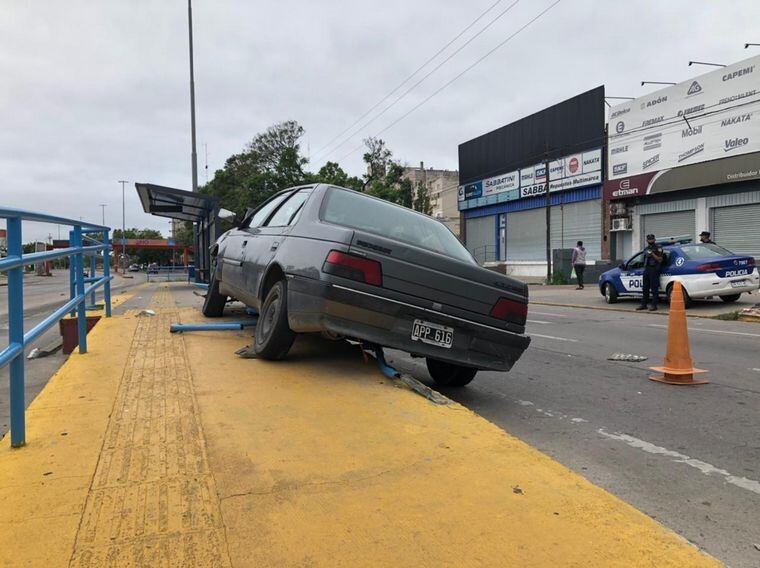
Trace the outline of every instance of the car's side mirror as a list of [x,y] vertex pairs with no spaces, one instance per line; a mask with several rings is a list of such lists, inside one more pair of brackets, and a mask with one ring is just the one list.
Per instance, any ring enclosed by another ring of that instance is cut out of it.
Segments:
[[238,218],[236,213],[227,209],[221,208],[218,212],[218,217],[223,220],[228,221],[234,224]]
[[622,270],[625,270],[626,268],[626,263],[621,263],[618,268]]

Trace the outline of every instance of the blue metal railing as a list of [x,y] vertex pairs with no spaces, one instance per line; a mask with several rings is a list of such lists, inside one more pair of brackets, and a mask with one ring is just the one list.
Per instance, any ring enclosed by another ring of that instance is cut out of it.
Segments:
[[[111,317],[109,252],[111,248],[109,237],[110,228],[102,226],[40,213],[9,208],[0,208],[0,219],[6,219],[7,239],[7,256],[0,259],[0,272],[7,272],[9,335],[8,346],[0,352],[0,368],[10,365],[10,434],[12,447],[24,446],[26,439],[25,434],[24,349],[69,313],[77,318],[78,345],[80,354],[87,353],[86,328],[86,303],[88,294],[93,305],[96,288],[104,286],[105,317]],[[28,331],[24,332],[23,272],[26,265],[66,257],[70,258],[70,300]],[[23,254],[22,242],[22,220],[71,226],[69,248]],[[95,256],[103,250],[103,274],[100,278],[95,275]],[[85,278],[85,256],[90,258],[89,276]],[[104,240],[98,241],[89,235],[102,234]],[[85,240],[95,244],[85,245]]]
[[166,266],[160,266],[147,269],[146,277],[148,282],[153,281],[165,281],[169,282],[174,281],[190,281],[190,271],[188,266],[180,265],[168,265]]

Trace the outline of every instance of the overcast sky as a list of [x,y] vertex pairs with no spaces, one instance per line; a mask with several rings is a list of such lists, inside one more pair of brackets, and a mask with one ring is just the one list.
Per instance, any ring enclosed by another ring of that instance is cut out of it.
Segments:
[[[100,221],[100,203],[106,204],[106,224],[121,226],[121,179],[127,180],[127,226],[153,227],[167,232],[169,222],[143,214],[132,182],[145,181],[189,190],[191,184],[187,30],[187,5],[183,0],[68,0],[6,0],[0,8],[0,204]],[[392,89],[496,0],[383,0],[261,1],[193,0],[199,180],[205,182],[205,148],[207,144],[209,176],[258,132],[278,121],[295,119],[305,127],[304,152],[311,149],[313,171],[332,158],[353,174],[362,174],[361,150],[344,156],[420,102],[551,4],[555,0],[522,0],[384,115],[333,152],[313,155]],[[728,64],[760,53],[760,48],[744,49],[744,42],[760,43],[760,2],[754,0],[723,2],[689,0],[647,1],[564,0],[454,83],[382,135],[399,160],[438,168],[457,169],[457,144],[599,85],[606,85],[607,95],[640,96],[657,88],[640,86],[640,80],[681,81],[711,69],[686,66],[689,59]],[[427,69],[431,68],[515,1],[503,0]],[[30,226],[24,239],[44,237],[57,230]]]

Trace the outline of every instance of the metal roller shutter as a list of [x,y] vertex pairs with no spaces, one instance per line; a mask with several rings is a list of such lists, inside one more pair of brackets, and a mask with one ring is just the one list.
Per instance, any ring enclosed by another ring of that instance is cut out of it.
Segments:
[[506,232],[507,261],[546,261],[546,256],[545,252],[546,234],[545,209],[541,208],[521,212],[507,213]]
[[695,238],[695,210],[685,210],[685,211],[651,214],[641,216],[641,240],[640,245],[643,249],[646,245],[646,235],[652,233],[659,239],[674,236],[682,236],[687,235]]
[[740,206],[720,207],[712,209],[712,239],[718,244],[737,254],[751,255],[760,258],[760,203]]
[[466,247],[480,264],[495,260],[496,248],[496,215],[470,219],[466,219]]
[[601,211],[600,202],[596,200],[573,203],[552,207],[551,226],[551,243],[552,249],[566,249],[575,247],[577,241],[582,240],[586,249],[588,260],[597,260],[601,258]]

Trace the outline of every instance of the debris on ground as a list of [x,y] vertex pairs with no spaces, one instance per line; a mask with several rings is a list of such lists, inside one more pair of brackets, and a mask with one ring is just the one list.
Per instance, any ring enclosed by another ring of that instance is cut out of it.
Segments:
[[745,308],[739,311],[738,319],[742,321],[760,323],[760,304],[755,304],[754,306]]
[[46,357],[53,354],[62,348],[63,343],[62,338],[59,337],[44,347],[32,349],[27,356],[28,361],[29,360]]
[[614,353],[607,358],[607,360],[618,361],[639,362],[647,360],[648,358],[647,356],[631,354],[621,353]]
[[428,387],[408,374],[398,373],[397,377],[393,377],[394,382],[399,383],[403,386],[407,387],[414,392],[423,396],[435,404],[440,405],[448,405],[452,403],[450,399]]
[[235,355],[245,359],[254,359],[258,358],[258,357],[254,350],[252,344],[239,349],[235,351]]
[[153,310],[149,309],[142,309],[137,315],[137,317],[155,316],[156,314],[157,313]]

